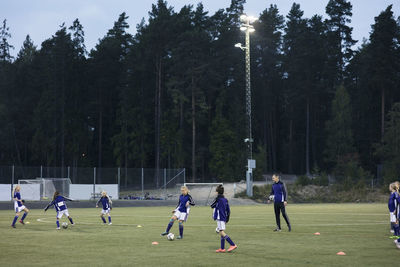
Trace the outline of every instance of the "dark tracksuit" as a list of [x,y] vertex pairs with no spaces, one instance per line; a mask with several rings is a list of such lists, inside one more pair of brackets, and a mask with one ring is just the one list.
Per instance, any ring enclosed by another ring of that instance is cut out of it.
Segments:
[[281,230],[280,217],[280,212],[282,212],[282,214],[289,228],[291,227],[289,219],[286,213],[285,208],[284,202],[287,201],[287,194],[285,186],[281,181],[277,181],[279,182],[273,184],[272,187],[270,195],[274,195],[274,208],[276,220],[277,227]]

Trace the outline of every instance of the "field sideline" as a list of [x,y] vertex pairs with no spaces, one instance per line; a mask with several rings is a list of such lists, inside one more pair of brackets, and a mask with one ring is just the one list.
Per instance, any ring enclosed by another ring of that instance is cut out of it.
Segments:
[[[55,211],[32,210],[26,220],[30,222],[24,226],[17,223],[17,229],[12,229],[10,225],[14,215],[12,210],[0,210],[0,266],[97,266],[101,264],[105,266],[276,266],[392,266],[399,262],[400,252],[389,238],[389,218],[386,204],[295,204],[288,206],[288,214],[294,228],[290,234],[284,224],[282,233],[273,233],[274,223],[273,205],[233,206],[231,220],[227,226],[227,232],[238,245],[238,249],[232,253],[218,254],[214,252],[220,245],[219,237],[215,232],[216,223],[211,219],[211,209],[207,207],[194,207],[185,226],[184,240],[168,241],[159,234],[165,230],[173,207],[152,207],[116,208],[112,210],[113,225],[102,225],[99,215],[101,209],[70,209],[70,214],[76,223],[74,227],[69,226],[66,230],[55,230]],[[337,251],[345,251],[347,256],[336,256]],[[178,233],[177,222],[170,232]],[[152,241],[157,241],[160,245],[152,245]],[[314,232],[321,232],[320,236],[313,235]]]

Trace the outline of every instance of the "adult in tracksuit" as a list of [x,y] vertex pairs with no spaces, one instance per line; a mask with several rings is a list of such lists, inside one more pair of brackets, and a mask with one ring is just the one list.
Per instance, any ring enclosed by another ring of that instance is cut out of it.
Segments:
[[273,183],[269,199],[274,199],[274,208],[277,227],[274,231],[278,232],[281,231],[280,217],[280,213],[281,213],[287,224],[289,232],[291,231],[291,225],[285,209],[285,207],[287,204],[287,194],[285,185],[280,181],[280,179],[279,175],[275,174],[272,177]]

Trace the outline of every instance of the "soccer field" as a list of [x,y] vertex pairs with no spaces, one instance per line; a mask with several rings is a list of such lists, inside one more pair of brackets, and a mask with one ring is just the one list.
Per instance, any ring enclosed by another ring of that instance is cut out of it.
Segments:
[[[108,266],[389,266],[397,265],[400,256],[400,252],[389,238],[389,218],[386,204],[313,204],[303,205],[288,205],[287,211],[294,229],[290,234],[283,222],[283,232],[273,233],[274,225],[273,205],[239,206],[232,206],[231,220],[227,226],[227,232],[239,248],[232,253],[218,254],[214,252],[220,245],[219,235],[215,233],[216,224],[211,218],[211,209],[207,207],[194,207],[185,226],[184,239],[171,241],[159,235],[164,231],[173,207],[164,207],[116,208],[112,210],[113,225],[103,225],[99,217],[100,209],[70,209],[70,214],[77,225],[56,231],[55,218],[55,211],[32,210],[26,220],[29,224],[23,226],[18,223],[16,229],[12,229],[10,225],[14,215],[12,210],[0,212],[0,266],[97,266],[101,265]],[[178,223],[174,224],[171,232],[178,234]],[[347,256],[336,256],[338,251],[344,251]],[[159,245],[152,245],[152,241],[158,241]],[[314,235],[315,232],[321,232],[320,236]]]

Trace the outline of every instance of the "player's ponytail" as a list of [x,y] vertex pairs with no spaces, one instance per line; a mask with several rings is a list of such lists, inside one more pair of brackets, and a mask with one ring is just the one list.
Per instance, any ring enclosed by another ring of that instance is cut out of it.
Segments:
[[55,191],[53,196],[53,200],[55,200],[57,196],[59,196],[60,193],[57,191]]

